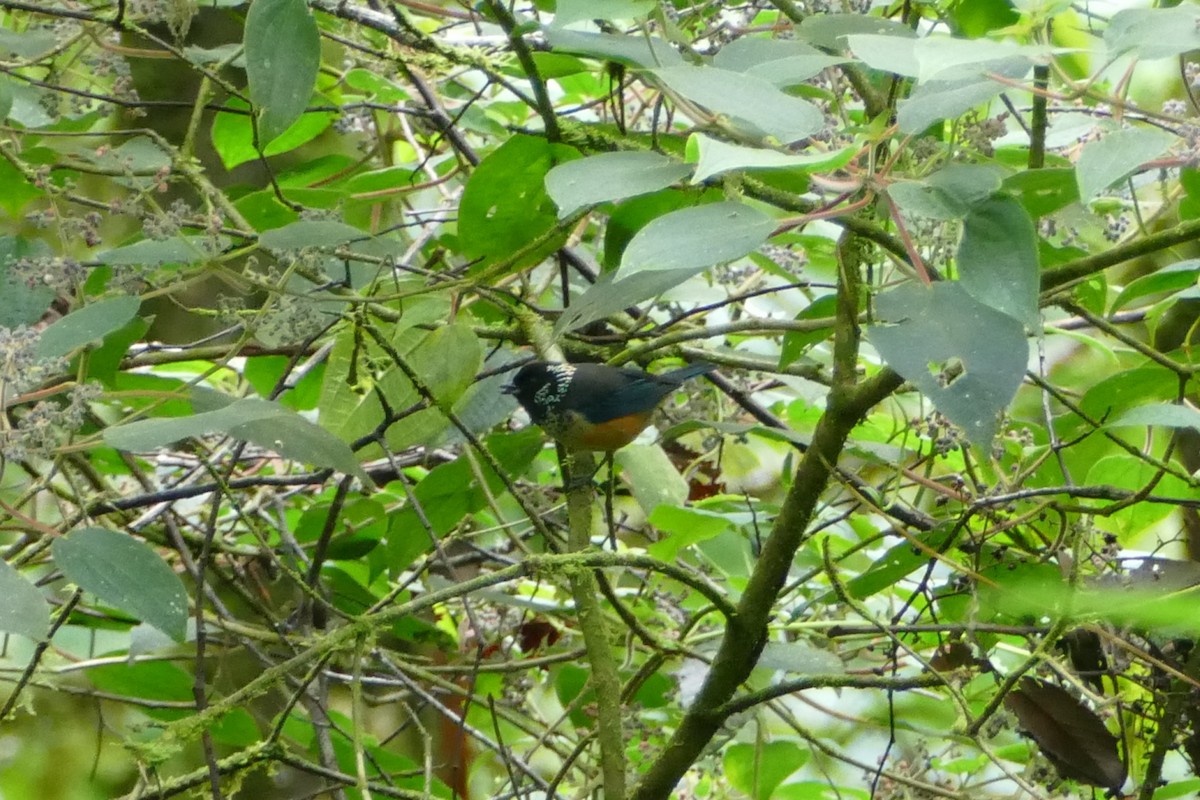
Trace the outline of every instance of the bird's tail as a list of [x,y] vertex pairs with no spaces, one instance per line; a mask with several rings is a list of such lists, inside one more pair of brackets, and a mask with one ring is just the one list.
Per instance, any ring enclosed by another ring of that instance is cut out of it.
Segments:
[[660,379],[680,384],[696,376],[714,371],[717,365],[705,362],[695,362],[682,368],[658,375]]

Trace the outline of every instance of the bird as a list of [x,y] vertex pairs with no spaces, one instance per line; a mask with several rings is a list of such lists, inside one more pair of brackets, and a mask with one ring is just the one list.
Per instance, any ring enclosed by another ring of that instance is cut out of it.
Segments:
[[532,421],[569,450],[586,450],[611,453],[631,443],[649,423],[653,412],[664,398],[690,378],[715,370],[715,365],[698,362],[676,370],[657,375],[637,370],[590,363],[569,363],[534,361],[522,367],[503,391],[515,397],[528,413]]

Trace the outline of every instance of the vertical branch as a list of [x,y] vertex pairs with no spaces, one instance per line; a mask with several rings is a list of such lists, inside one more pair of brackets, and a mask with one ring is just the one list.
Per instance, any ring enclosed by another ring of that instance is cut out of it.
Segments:
[[[624,800],[626,794],[622,696],[617,664],[611,647],[608,628],[600,601],[600,591],[596,577],[591,570],[574,570],[569,575],[568,580],[577,611],[590,667],[590,681],[596,697],[598,738],[600,749],[601,772],[605,800]],[[563,473],[569,475],[567,500],[569,527],[568,547],[571,552],[582,552],[590,546],[593,499],[591,476],[595,469],[594,457],[588,451],[568,455],[566,463],[570,468]]]
[[634,800],[666,800],[679,780],[700,756],[729,713],[722,709],[753,669],[767,640],[772,608],[788,576],[796,552],[804,544],[813,513],[849,435],[861,416],[902,384],[900,376],[886,369],[860,383],[855,382],[859,336],[857,317],[860,280],[859,239],[847,232],[839,246],[839,269],[837,315],[834,346],[834,382],[827,398],[827,409],[816,425],[811,445],[798,465],[793,484],[775,521],[733,617],[728,620],[722,641],[701,689],[667,745],[632,792]]
[[1033,75],[1033,86],[1032,105],[1030,119],[1030,144],[1028,165],[1030,169],[1039,169],[1044,166],[1046,142],[1046,132],[1048,127],[1047,110],[1047,93],[1049,82],[1049,69],[1047,65],[1040,64],[1034,66]]
[[561,134],[554,109],[544,82],[541,77],[528,46],[517,29],[517,21],[504,3],[497,0],[488,0],[487,6],[494,13],[508,37],[524,72],[531,85],[536,105],[536,109],[543,122],[547,139],[551,142],[561,141]]

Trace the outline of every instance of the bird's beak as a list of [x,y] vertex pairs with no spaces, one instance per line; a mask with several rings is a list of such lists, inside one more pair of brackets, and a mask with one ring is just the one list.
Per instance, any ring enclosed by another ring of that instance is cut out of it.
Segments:
[[513,384],[509,383],[504,385],[500,390],[502,394],[509,395],[514,395],[516,392],[516,388]]

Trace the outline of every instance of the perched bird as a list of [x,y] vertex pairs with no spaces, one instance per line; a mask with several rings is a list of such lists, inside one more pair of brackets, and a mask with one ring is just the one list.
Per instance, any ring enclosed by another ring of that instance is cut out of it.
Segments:
[[663,399],[690,378],[714,370],[714,364],[698,363],[658,375],[636,370],[589,363],[574,364],[537,361],[523,366],[503,392],[514,395],[530,416],[531,420],[570,450],[614,451],[630,443],[649,424],[653,411]]

